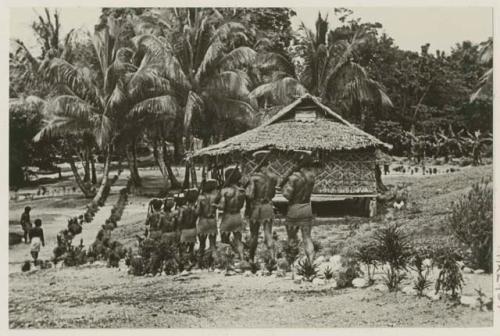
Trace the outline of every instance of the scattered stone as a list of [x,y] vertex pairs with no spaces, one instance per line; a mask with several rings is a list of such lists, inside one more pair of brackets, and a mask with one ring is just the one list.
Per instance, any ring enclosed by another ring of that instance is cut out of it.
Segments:
[[433,291],[429,290],[429,291],[424,292],[424,295],[432,301],[437,301],[441,299],[441,295],[440,293],[436,293]]
[[388,287],[384,284],[379,284],[375,286],[373,286],[373,288],[374,290],[382,292],[387,292],[389,291]]
[[412,287],[414,286],[406,286],[404,287],[403,287],[401,291],[406,294],[409,295],[417,295],[417,291]]
[[356,288],[362,288],[367,286],[368,284],[368,282],[363,278],[354,278],[356,279],[352,280],[352,285]]
[[263,276],[264,272],[262,270],[258,270],[255,274],[257,276]]
[[331,257],[330,257],[329,261],[331,262],[329,263],[336,264],[341,264],[342,262],[342,256],[340,255],[335,255]]
[[481,269],[477,269],[472,273],[477,274],[481,274],[485,273],[485,271]]
[[473,296],[470,296],[464,295],[460,297],[460,303],[465,306],[470,306],[468,307],[474,308],[479,307],[480,303],[477,297]]
[[473,270],[472,269],[468,267],[465,267],[462,269],[463,273],[473,273]]
[[325,280],[325,284],[327,288],[331,288],[334,289],[338,287],[338,285],[336,281],[337,280],[331,279],[329,280]]
[[182,276],[187,276],[191,274],[192,273],[186,270],[184,270],[179,274]]
[[220,273],[223,271],[220,269],[215,269],[214,272],[216,273]]
[[315,262],[316,264],[320,264],[326,261],[326,258],[323,256],[318,256],[320,257],[316,258]]
[[246,277],[248,277],[252,276],[252,275],[251,271],[246,271],[242,274]]
[[236,272],[229,270],[227,271],[226,271],[224,275],[227,276],[232,276],[236,274]]
[[325,280],[317,278],[316,278],[312,280],[312,284],[315,285],[323,285],[325,284]]
[[277,301],[280,302],[285,302],[286,301],[284,296],[280,296],[282,297],[279,297]]

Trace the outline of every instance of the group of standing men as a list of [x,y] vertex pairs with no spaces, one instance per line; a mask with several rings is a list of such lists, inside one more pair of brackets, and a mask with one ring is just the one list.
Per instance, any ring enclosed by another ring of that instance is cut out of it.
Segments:
[[[249,250],[249,262],[254,262],[258,241],[259,231],[262,225],[266,247],[272,249],[272,227],[275,217],[273,200],[278,182],[278,176],[272,172],[269,166],[269,151],[259,151],[252,154],[258,166],[249,174],[247,181],[242,181],[242,175],[238,167],[226,169],[224,185],[220,189],[217,180],[209,179],[202,182],[201,193],[196,189],[187,189],[182,197],[151,200],[146,223],[146,236],[159,242],[179,245],[181,254],[186,253],[194,260],[194,247],[198,238],[200,256],[205,249],[208,237],[210,249],[215,250],[218,231],[216,217],[217,210],[222,211],[219,230],[222,243],[231,244],[230,236],[233,235],[232,245],[242,263],[244,259],[244,246],[242,240],[242,234],[245,229],[244,216],[248,218],[251,236]],[[288,200],[288,206],[285,224],[289,240],[297,240],[297,232],[301,230],[306,256],[312,261],[314,257],[314,249],[311,236],[313,216],[311,205],[311,197],[315,180],[314,163],[310,152],[300,151],[296,153],[296,165],[284,177],[280,184],[283,196]],[[245,205],[245,216],[242,215],[242,210]]]

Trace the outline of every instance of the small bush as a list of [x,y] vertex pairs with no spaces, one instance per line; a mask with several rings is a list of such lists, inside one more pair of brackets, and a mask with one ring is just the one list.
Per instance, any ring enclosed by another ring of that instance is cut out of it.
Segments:
[[342,268],[338,271],[337,284],[339,288],[343,288],[351,286],[354,279],[359,277],[362,273],[361,269],[357,260],[353,258],[344,258],[342,261]]
[[434,258],[437,266],[440,269],[438,277],[435,284],[435,292],[438,293],[439,291],[446,292],[451,292],[451,299],[458,299],[458,294],[461,290],[464,283],[463,277],[459,266],[457,262],[460,258],[454,250],[447,247],[436,250]]
[[314,254],[316,255],[322,250],[322,246],[320,242],[315,240],[313,240],[313,244]]
[[334,274],[330,266],[329,266],[324,270],[323,275],[326,280],[328,280],[332,279]]
[[311,281],[318,276],[318,267],[315,263],[310,261],[309,258],[305,258],[298,262],[297,270],[297,274],[301,276],[303,276],[304,280],[312,282]]
[[452,205],[452,209],[447,221],[450,228],[456,238],[471,250],[471,254],[470,261],[473,267],[482,269],[489,273],[492,271],[493,263],[493,246],[493,190],[489,182],[484,180],[479,183],[474,184],[471,191],[465,196]]
[[429,274],[431,269],[431,265],[424,265],[424,259],[421,254],[416,253],[412,260],[410,267],[414,269],[417,273],[417,277],[413,283],[413,288],[417,291],[417,295],[422,298],[423,292],[429,288],[433,284],[429,279]]
[[377,230],[374,235],[374,251],[377,261],[388,266],[387,271],[386,269],[384,280],[390,291],[397,291],[402,280],[406,278],[405,272],[407,268],[407,264],[411,256],[411,249],[408,236],[403,233],[402,226],[396,224],[392,224],[388,226]]
[[276,270],[277,268],[277,262],[273,255],[272,251],[268,249],[265,249],[261,251],[260,259],[261,259],[263,263],[265,268],[269,274]]

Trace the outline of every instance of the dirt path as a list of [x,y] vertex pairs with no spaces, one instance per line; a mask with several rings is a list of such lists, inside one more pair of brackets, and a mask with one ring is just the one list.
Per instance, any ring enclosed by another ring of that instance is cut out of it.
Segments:
[[[46,245],[40,251],[39,258],[43,260],[50,260],[53,255],[53,251],[57,244],[56,235],[67,226],[67,222],[69,218],[83,214],[88,200],[80,197],[73,201],[64,199],[59,197],[54,198],[47,198],[40,202],[36,202],[31,214],[32,222],[36,217],[42,220]],[[110,211],[119,196],[118,191],[122,186],[113,186],[105,205],[99,209],[91,223],[84,223],[82,233],[76,236],[73,241],[73,245],[78,245],[81,238],[86,246],[93,242],[101,226],[110,215]],[[30,249],[30,245],[22,243],[9,247],[9,273],[20,272],[21,264],[26,260],[31,260]],[[17,202],[13,207],[11,204],[11,210],[10,217],[20,218],[26,202]],[[21,231],[19,226],[18,230]]]
[[[425,298],[420,299],[400,293],[381,293],[372,288],[362,289],[343,289],[339,290],[307,284],[296,285],[289,278],[232,276],[228,277],[218,273],[204,271],[184,277],[134,277],[118,270],[97,266],[57,270],[45,270],[30,274],[11,274],[11,299],[9,303],[10,326],[14,328],[31,327],[37,328],[80,327],[144,328],[225,327],[362,327],[371,326],[399,327],[462,326],[475,327],[492,325],[492,313],[475,311],[463,306],[457,306],[448,301],[433,302]],[[39,283],[39,290],[33,293],[29,290],[29,282]]]

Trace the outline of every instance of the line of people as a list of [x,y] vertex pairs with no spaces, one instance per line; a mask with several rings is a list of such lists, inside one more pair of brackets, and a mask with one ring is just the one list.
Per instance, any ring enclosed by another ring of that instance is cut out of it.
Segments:
[[[215,251],[218,231],[216,216],[217,210],[221,211],[219,231],[221,243],[231,244],[239,259],[241,269],[245,263],[254,262],[260,228],[263,228],[265,245],[273,252],[272,226],[275,219],[273,200],[278,186],[278,177],[269,167],[270,151],[259,151],[252,154],[258,164],[244,181],[241,172],[237,167],[227,169],[224,174],[225,182],[221,187],[216,179],[209,179],[202,182],[201,193],[196,189],[188,189],[182,194],[164,199],[154,199],[150,201],[146,223],[145,237],[162,247],[173,246],[179,249],[179,254],[189,259],[191,266],[196,263],[195,244],[199,241],[198,263],[206,251]],[[310,198],[314,187],[316,162],[308,151],[296,151],[295,156],[296,164],[283,178],[279,186],[283,195],[288,201],[288,206],[285,224],[289,240],[297,240],[297,232],[301,230],[306,256],[312,261],[314,257],[314,249],[311,236],[313,217]],[[248,219],[250,230],[249,259],[245,260],[242,236],[245,229],[244,216]],[[149,258],[157,258],[154,253]],[[242,211],[245,206],[245,211],[243,216]],[[207,249],[207,238],[209,245]]]

